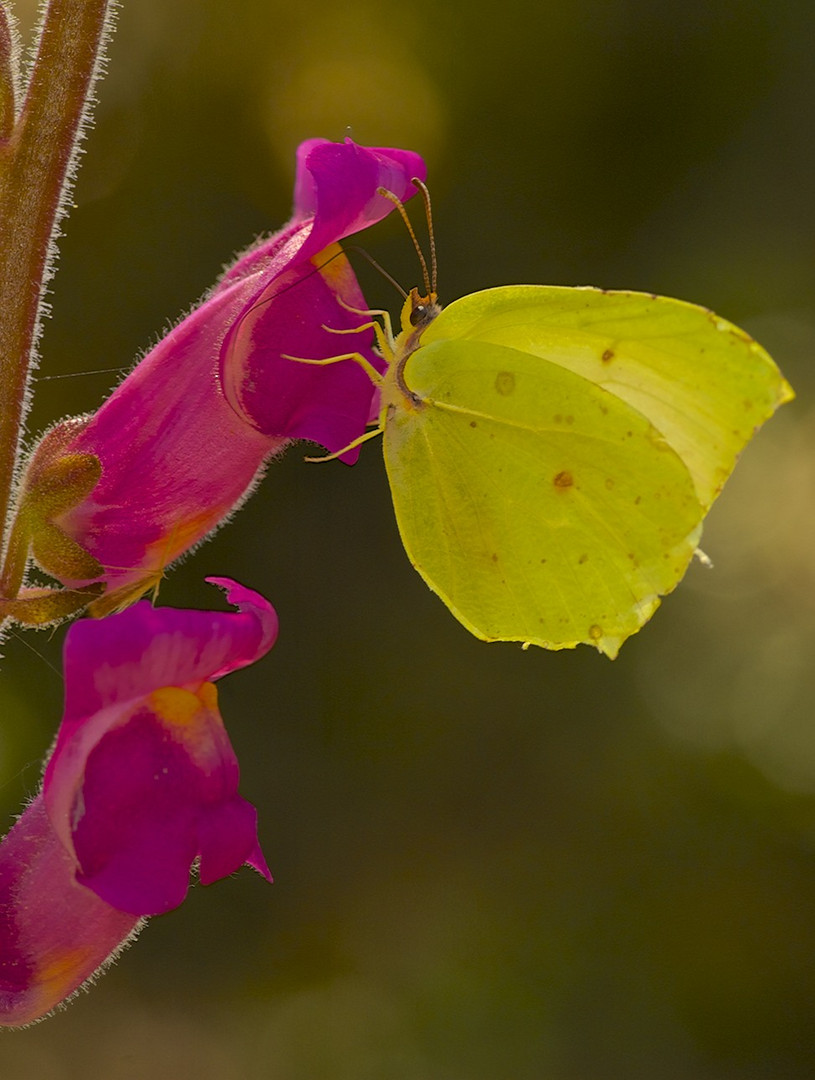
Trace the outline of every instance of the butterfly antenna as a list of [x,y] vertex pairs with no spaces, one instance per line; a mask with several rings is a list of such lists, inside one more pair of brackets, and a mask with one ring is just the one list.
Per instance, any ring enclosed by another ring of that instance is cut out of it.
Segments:
[[365,258],[374,269],[378,272],[399,292],[403,299],[407,299],[408,295],[406,291],[392,275],[368,252],[363,248],[357,245],[348,245],[343,249],[347,252],[353,252],[360,255]]
[[435,296],[437,292],[437,259],[430,193],[425,183],[418,178],[413,178],[411,183],[420,191],[424,204],[429,239],[431,263],[430,292]]
[[431,281],[426,260],[402,201],[396,194],[381,186],[377,192],[392,202],[398,211],[408,231],[421,264],[424,285],[428,296],[431,291]]

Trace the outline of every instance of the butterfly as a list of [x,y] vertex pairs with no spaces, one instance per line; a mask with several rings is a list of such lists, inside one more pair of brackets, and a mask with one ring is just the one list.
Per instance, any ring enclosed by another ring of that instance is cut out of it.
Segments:
[[375,327],[387,370],[370,374],[380,385],[381,409],[377,427],[356,442],[380,432],[399,533],[412,565],[465,627],[481,639],[515,641],[555,650],[588,643],[613,659],[624,641],[638,630],[680,581],[699,546],[703,520],[752,435],[793,392],[766,351],[746,333],[702,306],[651,294],[584,287],[513,285],[472,293],[442,308],[438,301],[429,196],[421,183],[431,234],[432,270],[430,274],[401,202],[383,190],[400,208],[423,264],[424,292],[414,287],[403,304],[400,333],[394,335],[387,317]]

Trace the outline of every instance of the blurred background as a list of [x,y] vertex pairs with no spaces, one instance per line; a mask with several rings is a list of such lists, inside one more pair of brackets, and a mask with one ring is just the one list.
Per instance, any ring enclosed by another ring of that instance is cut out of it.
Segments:
[[[221,705],[242,765],[242,792],[259,806],[262,841],[277,881],[271,888],[249,870],[211,888],[195,887],[182,909],[154,921],[100,984],[44,1025],[0,1036],[2,1080],[82,1078],[178,1080],[810,1080],[815,1074],[815,490],[815,139],[815,6],[802,0],[487,0],[419,6],[383,1],[125,0],[64,239],[40,374],[72,377],[40,381],[30,429],[95,406],[137,356],[212,283],[232,253],[289,218],[295,145],[310,135],[413,148],[426,155],[435,207],[442,299],[517,281],[654,290],[705,304],[746,328],[769,349],[799,393],[750,447],[709,520],[703,543],[716,568],[691,567],[684,583],[613,663],[585,648],[557,655],[471,639],[411,570],[397,539],[379,448],[370,444],[356,467],[304,465],[299,446],[276,464],[238,518],[162,583],[163,604],[218,604],[203,576],[228,573],[267,594],[281,614],[281,640],[266,661],[222,683]],[[7,639],[0,691],[0,810],[4,829],[38,784],[40,763],[61,716],[60,634]],[[414,252],[396,220],[368,233],[365,247],[408,287],[418,280]],[[398,310],[398,298],[362,265],[368,302]],[[16,5],[24,30],[33,24],[33,3]]]

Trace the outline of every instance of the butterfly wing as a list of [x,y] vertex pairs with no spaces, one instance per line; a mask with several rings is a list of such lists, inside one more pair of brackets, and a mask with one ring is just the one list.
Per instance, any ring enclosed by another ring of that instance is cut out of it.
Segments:
[[[764,353],[740,332],[721,331],[704,310],[672,301],[655,302],[647,296],[540,287],[510,287],[470,296],[446,308],[424,334],[422,347],[407,360],[403,378],[422,404],[392,409],[385,423],[384,451],[400,533],[413,565],[468,629],[485,640],[518,640],[557,649],[588,642],[613,657],[623,640],[638,630],[682,577],[697,545],[703,516],[755,426],[783,399],[786,385]],[[748,383],[751,398],[764,404],[745,407]],[[597,304],[606,306],[606,323],[597,313]],[[761,369],[738,375],[740,365]]]
[[767,352],[745,332],[705,308],[674,299],[636,292],[547,286],[510,286],[486,290],[463,298],[446,307],[422,337],[425,344],[438,340],[477,341],[509,346],[565,367],[613,394],[648,418],[682,459],[692,474],[702,506],[708,509],[732,470],[738,455],[760,425],[794,394]]

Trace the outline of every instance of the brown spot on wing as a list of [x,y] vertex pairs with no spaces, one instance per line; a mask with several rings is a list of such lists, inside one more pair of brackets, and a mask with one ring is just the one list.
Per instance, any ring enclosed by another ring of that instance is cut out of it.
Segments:
[[495,380],[495,390],[502,396],[509,396],[514,392],[515,386],[515,377],[512,372],[502,371],[497,373]]

